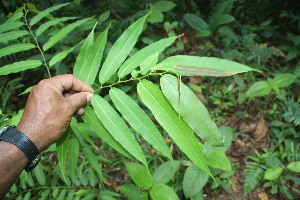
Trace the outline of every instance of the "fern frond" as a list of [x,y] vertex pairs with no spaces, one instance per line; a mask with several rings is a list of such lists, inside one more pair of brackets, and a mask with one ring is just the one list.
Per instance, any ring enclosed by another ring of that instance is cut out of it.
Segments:
[[300,124],[300,100],[299,98],[296,102],[294,99],[295,98],[290,98],[286,101],[285,102],[285,109],[284,107],[285,112],[282,116],[284,117],[286,121],[290,122],[297,126],[299,126]]

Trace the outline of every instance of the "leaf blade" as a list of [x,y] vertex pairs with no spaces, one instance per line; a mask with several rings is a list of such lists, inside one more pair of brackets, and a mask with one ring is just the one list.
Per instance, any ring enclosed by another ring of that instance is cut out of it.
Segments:
[[13,31],[9,32],[0,34],[0,43],[4,43],[9,41],[14,40],[29,34],[29,32],[27,31]]
[[140,187],[145,187],[143,188],[148,189],[152,186],[153,180],[153,178],[150,172],[147,168],[142,165],[138,164],[139,163],[126,162],[125,165],[128,172],[130,176],[136,185]]
[[0,67],[0,75],[6,75],[11,73],[15,73],[29,69],[32,69],[38,67],[42,65],[42,62],[39,60],[26,60],[28,61],[23,61],[17,62],[7,65]]
[[106,59],[100,71],[99,77],[99,81],[102,85],[103,84],[109,80],[112,75],[116,72],[122,63],[130,52],[134,46],[139,36],[142,31],[145,21],[148,15],[148,14],[143,17],[134,23],[123,32],[123,33],[118,39],[112,47],[108,54]]
[[91,18],[87,18],[85,19],[79,20],[71,24],[70,24],[63,28],[52,36],[44,45],[43,48],[44,51],[47,51],[49,49],[58,42],[62,39],[69,33],[77,27],[81,25],[92,18],[91,16]]
[[68,128],[66,132],[63,135],[56,143],[57,156],[58,158],[60,169],[64,182],[68,184],[68,182],[65,175],[66,164],[67,160],[68,150],[69,142],[70,132],[70,128]]
[[172,156],[163,138],[157,128],[146,114],[132,99],[121,90],[116,88],[112,88],[109,92],[110,97],[116,107],[122,115],[135,130],[142,136],[143,136],[146,141],[168,158],[172,160]]
[[164,51],[166,47],[170,46],[178,37],[179,36],[173,36],[173,37],[162,39],[140,50],[132,56],[125,61],[120,68],[118,72],[118,77],[121,78],[122,78],[129,74],[133,70],[139,66],[144,60],[146,58],[152,54]]
[[63,3],[65,4],[61,4],[48,8],[47,9],[40,12],[35,16],[31,19],[29,25],[32,26],[36,24],[38,22],[43,18],[49,14],[50,13],[56,10],[69,4],[71,3]]
[[50,27],[62,22],[63,22],[70,20],[79,18],[77,17],[62,17],[64,18],[59,18],[49,21],[45,23],[40,26],[39,27],[36,31],[36,35],[39,36]]
[[0,33],[1,33],[15,29],[16,29],[24,25],[24,23],[22,22],[7,22],[5,23],[0,25]]
[[152,112],[156,119],[166,131],[170,135],[177,145],[191,160],[196,165],[206,173],[211,175],[203,155],[202,152],[202,147],[195,137],[190,129],[183,120],[179,118],[178,114],[174,111],[172,107],[166,99],[161,91],[157,86],[150,82],[143,79],[137,86],[139,96],[143,102]]
[[22,44],[17,44],[8,46],[1,49],[0,50],[0,58],[4,56],[19,52],[24,51],[25,51],[35,48],[36,46],[30,43],[20,43]]

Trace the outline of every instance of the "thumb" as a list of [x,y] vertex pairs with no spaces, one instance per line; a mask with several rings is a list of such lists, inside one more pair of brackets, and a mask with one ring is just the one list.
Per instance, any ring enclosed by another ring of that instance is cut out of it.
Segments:
[[88,102],[90,101],[93,95],[92,93],[86,92],[81,92],[73,94],[71,96],[67,98],[69,102],[73,107],[73,112],[75,112],[82,107]]

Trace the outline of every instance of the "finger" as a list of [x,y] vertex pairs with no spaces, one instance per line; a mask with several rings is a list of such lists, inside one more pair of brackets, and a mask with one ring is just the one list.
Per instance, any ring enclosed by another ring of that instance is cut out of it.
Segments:
[[86,92],[79,92],[81,93],[76,93],[72,95],[68,98],[66,100],[72,105],[72,109],[73,113],[74,113],[82,107],[88,102],[90,101],[93,95],[93,94]]
[[68,98],[73,94],[68,92],[67,93],[63,93],[63,97],[66,98]]
[[62,75],[56,76],[48,80],[52,82],[54,86],[62,92],[66,90],[69,90],[77,92],[88,92],[92,93],[93,91],[93,89],[87,84],[74,76],[70,74],[65,74],[67,75]]
[[81,108],[77,111],[77,115],[83,115],[84,114],[84,110],[85,109]]

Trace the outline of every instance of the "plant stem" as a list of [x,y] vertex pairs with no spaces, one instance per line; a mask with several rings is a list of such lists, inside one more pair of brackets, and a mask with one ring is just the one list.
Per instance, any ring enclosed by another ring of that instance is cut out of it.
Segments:
[[49,77],[50,78],[52,77],[50,71],[49,67],[47,63],[44,55],[44,51],[41,48],[38,43],[37,38],[33,33],[31,29],[31,26],[28,24],[27,17],[28,10],[25,8],[25,4],[23,7],[25,12],[24,19],[25,19],[25,23],[28,28],[29,32],[35,41],[36,45],[38,48],[42,56],[44,64],[47,70]]
[[150,73],[138,78],[132,78],[127,80],[121,81],[119,81],[110,85],[104,86],[102,86],[95,90],[94,93],[104,88],[109,88],[113,86],[121,83],[125,83],[130,81],[139,80],[140,80],[149,76],[160,75],[162,75],[168,72],[164,72],[162,73]]

